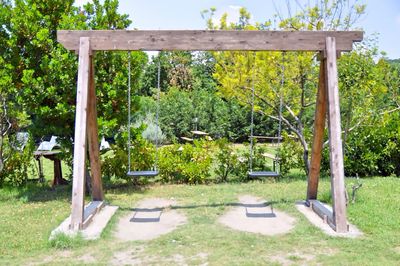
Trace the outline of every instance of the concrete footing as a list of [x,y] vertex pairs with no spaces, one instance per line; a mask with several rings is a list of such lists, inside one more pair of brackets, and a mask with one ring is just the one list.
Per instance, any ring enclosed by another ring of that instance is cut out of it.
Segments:
[[[51,232],[50,239],[53,239],[56,235],[61,233],[65,234],[69,236],[74,236],[80,233],[84,239],[91,240],[98,239],[106,226],[118,208],[117,206],[112,206],[104,205],[101,209],[97,210],[95,214],[90,214],[90,223],[85,224],[84,229],[77,232],[69,229],[70,221],[71,217],[70,216],[65,220],[55,229]],[[93,204],[89,203],[85,209],[86,210],[92,209]]]
[[[320,229],[326,234],[332,236],[338,237],[355,238],[362,236],[362,232],[355,226],[351,224],[348,225],[350,230],[346,233],[338,233],[332,229],[330,225],[327,222],[325,218],[325,220],[318,215],[312,208],[307,206],[304,201],[300,201],[296,203],[296,207],[312,224]],[[325,208],[331,211],[332,211],[332,209],[329,205],[323,204]]]

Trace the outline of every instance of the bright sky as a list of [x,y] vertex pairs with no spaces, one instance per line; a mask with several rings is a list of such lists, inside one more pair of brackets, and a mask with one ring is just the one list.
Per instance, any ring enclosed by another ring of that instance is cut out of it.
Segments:
[[[285,1],[279,0],[208,0],[120,0],[120,12],[128,14],[130,18],[133,22],[131,27],[139,29],[205,29],[206,25],[200,14],[201,10],[217,7],[217,17],[226,12],[228,13],[232,21],[238,18],[238,11],[241,6],[246,7],[252,15],[252,21],[263,22],[271,18],[275,13],[274,1],[280,11],[285,12]],[[358,0],[367,3],[366,15],[359,21],[356,27],[361,28],[366,32],[367,36],[377,33],[379,34],[379,48],[387,53],[388,57],[393,59],[400,58],[400,0]],[[291,12],[296,11],[296,0],[289,0],[294,8]],[[81,5],[89,0],[76,0],[76,5]]]

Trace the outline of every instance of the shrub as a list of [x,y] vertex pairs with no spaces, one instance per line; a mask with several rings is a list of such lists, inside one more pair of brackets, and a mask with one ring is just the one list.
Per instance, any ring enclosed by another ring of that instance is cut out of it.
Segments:
[[[237,156],[237,163],[233,172],[234,174],[242,180],[248,180],[248,174],[250,170],[250,153],[248,145],[244,150],[240,151]],[[262,146],[256,145],[256,142],[253,147],[252,167],[252,171],[268,171],[272,169],[267,165],[268,159],[265,158],[264,153],[266,152],[266,148]]]
[[205,140],[195,140],[193,144],[184,144],[186,145],[175,144],[163,147],[160,151],[158,166],[162,180],[166,182],[187,183],[204,183],[210,175],[210,170],[212,162],[211,150],[212,148],[212,143]]
[[234,173],[235,169],[239,163],[237,154],[235,153],[233,149],[230,145],[227,139],[223,138],[224,139],[217,140],[216,142],[218,150],[215,156],[215,161],[216,167],[215,172],[220,182],[225,182],[228,180],[228,176],[233,173]]
[[[400,114],[393,113],[388,117],[383,117],[379,123],[375,122],[372,126],[363,126],[351,132],[348,137],[344,146],[344,167],[346,176],[376,176],[374,175],[388,176],[394,174],[400,177],[400,142],[399,138],[400,118]],[[325,171],[329,169],[329,150],[325,149],[323,154],[322,167]]]
[[283,177],[288,174],[290,170],[298,168],[304,170],[303,151],[301,144],[294,139],[288,136],[287,132],[283,132],[282,136],[285,140],[281,145],[278,150],[278,158],[280,158],[279,163],[280,173]]
[[160,126],[156,123],[155,113],[148,113],[141,117],[141,116],[136,118],[136,121],[134,125],[132,125],[136,128],[140,128],[143,125],[145,125],[145,128],[142,133],[142,137],[147,140],[154,144],[162,144],[165,140],[166,138],[162,131]]
[[3,143],[3,155],[6,154],[6,159],[4,163],[3,168],[0,172],[0,187],[5,183],[9,184],[12,186],[20,186],[25,184],[28,178],[29,174],[28,169],[33,169],[32,166],[33,161],[32,156],[34,148],[34,143],[29,139],[25,146],[21,148],[16,145],[12,145],[14,141],[13,136],[9,136],[9,138],[5,139],[5,143]]
[[[106,152],[102,158],[102,168],[103,174],[108,181],[113,177],[125,179],[130,181],[134,181],[126,175],[128,168],[128,152],[126,143],[128,138],[126,130],[115,137],[116,143],[112,144],[110,150]],[[155,149],[154,145],[147,141],[141,136],[144,129],[144,126],[137,128],[131,128],[131,170],[148,170],[153,168],[155,159]]]

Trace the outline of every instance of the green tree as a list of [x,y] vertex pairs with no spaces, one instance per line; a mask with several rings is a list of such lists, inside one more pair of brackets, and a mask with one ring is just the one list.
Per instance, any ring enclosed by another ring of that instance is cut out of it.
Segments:
[[[2,121],[12,121],[12,130],[4,131],[8,134],[21,130],[29,130],[35,138],[45,135],[58,135],[65,143],[64,147],[70,148],[73,134],[76,90],[77,62],[77,55],[63,48],[56,40],[56,33],[58,29],[126,29],[131,23],[127,15],[118,14],[118,0],[93,1],[82,8],[75,7],[72,0],[64,1],[58,0],[49,2],[36,0],[18,0],[11,2],[2,0],[0,7],[0,21],[3,25],[0,29],[1,74],[1,98],[6,100],[9,119]],[[126,100],[128,72],[127,68],[128,53],[97,52],[95,56],[96,80],[100,134],[105,135],[114,135],[126,124],[127,108]],[[147,61],[147,55],[142,52],[131,52],[133,91],[138,89],[138,80]],[[133,100],[133,111],[137,108],[137,99]],[[26,123],[27,118],[33,123]]]
[[[251,102],[251,90],[254,85],[255,92],[255,111],[276,120],[281,119],[285,129],[294,133],[299,140],[303,148],[304,169],[307,174],[309,170],[309,143],[312,130],[313,112],[317,87],[318,73],[318,65],[315,60],[316,55],[312,53],[298,52],[285,53],[277,52],[258,52],[253,54],[242,52],[219,52],[214,54],[216,62],[216,68],[214,76],[220,85],[219,89],[222,95],[228,99],[233,98],[238,100],[241,104],[250,106]],[[292,14],[288,5],[289,17],[285,19],[279,12],[277,16],[280,20],[278,27],[282,30],[301,30],[348,29],[364,12],[366,6],[354,4],[354,8],[348,9],[341,8],[346,1],[318,1],[315,6],[301,6],[300,13]],[[207,23],[210,28],[219,29],[269,30],[272,26],[271,19],[264,23],[257,23],[250,25],[249,21],[250,14],[242,8],[238,23],[227,23],[227,14],[222,16],[218,25],[213,24],[212,16],[215,10],[211,10]],[[281,103],[283,108],[281,117],[278,116]],[[367,83],[373,81],[375,77],[370,76]],[[349,72],[347,79],[353,78]]]

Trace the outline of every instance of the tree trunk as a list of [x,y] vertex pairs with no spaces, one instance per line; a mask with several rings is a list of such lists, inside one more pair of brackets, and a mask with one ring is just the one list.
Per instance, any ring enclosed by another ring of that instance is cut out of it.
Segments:
[[0,156],[0,174],[1,174],[4,168],[4,165],[2,156]]
[[310,166],[309,157],[309,153],[308,149],[304,148],[303,155],[304,165],[306,174],[308,177]]

